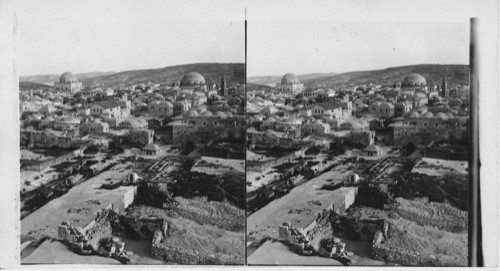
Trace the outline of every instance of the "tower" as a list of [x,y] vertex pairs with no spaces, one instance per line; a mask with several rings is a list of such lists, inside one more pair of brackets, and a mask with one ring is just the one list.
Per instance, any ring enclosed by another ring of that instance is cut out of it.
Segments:
[[220,88],[221,94],[222,96],[226,97],[228,96],[226,84],[224,75],[222,75],[221,80]]
[[441,95],[443,98],[447,98],[448,97],[448,93],[446,80],[445,76],[442,80],[441,89]]

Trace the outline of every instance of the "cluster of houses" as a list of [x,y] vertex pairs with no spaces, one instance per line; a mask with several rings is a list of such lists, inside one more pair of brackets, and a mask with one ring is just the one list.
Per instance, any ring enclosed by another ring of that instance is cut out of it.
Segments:
[[[428,86],[424,77],[418,74],[409,74],[398,84],[386,87],[379,85],[345,86],[338,90],[316,88],[302,90],[303,86],[293,74],[286,74],[282,80],[282,84],[273,91],[252,91],[247,94],[247,137],[250,148],[260,147],[265,148],[279,147],[284,148],[294,148],[313,142],[320,144],[326,140],[332,143],[338,142],[359,145],[364,148],[366,155],[377,155],[382,153],[380,145],[393,145],[403,147],[408,144],[423,145],[438,140],[462,140],[467,138],[468,128],[468,88],[458,85],[448,89],[447,82],[443,79],[441,86]],[[287,83],[288,89],[284,89],[283,82]]]
[[84,145],[95,145],[106,148],[113,144],[129,144],[139,147],[144,155],[158,155],[162,150],[156,143],[158,137],[155,133],[156,123],[163,123],[159,126],[168,132],[166,137],[173,145],[183,148],[187,142],[194,145],[212,140],[231,138],[244,138],[244,121],[242,105],[243,98],[236,95],[244,93],[244,85],[237,84],[228,88],[225,79],[221,79],[220,85],[207,84],[201,75],[193,72],[188,74],[180,81],[166,86],[153,83],[126,85],[113,88],[84,88],[72,73],[66,71],[51,88],[25,91],[20,92],[21,132],[21,145],[29,148],[40,147],[78,148]]

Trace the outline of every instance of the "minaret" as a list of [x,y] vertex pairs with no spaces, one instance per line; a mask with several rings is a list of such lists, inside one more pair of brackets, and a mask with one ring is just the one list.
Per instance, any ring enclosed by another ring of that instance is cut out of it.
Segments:
[[443,98],[447,98],[448,97],[448,93],[447,88],[446,78],[444,77],[442,80],[441,91],[441,95]]
[[225,79],[224,74],[221,78],[221,85],[220,83],[221,94],[225,97],[227,97],[228,92],[227,94],[227,92]]

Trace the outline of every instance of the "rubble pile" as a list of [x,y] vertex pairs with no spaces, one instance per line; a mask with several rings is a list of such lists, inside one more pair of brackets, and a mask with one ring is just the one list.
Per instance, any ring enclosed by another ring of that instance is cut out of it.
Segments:
[[80,255],[96,255],[106,257],[114,258],[122,263],[127,264],[131,262],[130,258],[126,255],[131,253],[124,250],[125,243],[121,241],[116,237],[108,237],[100,239],[97,245],[92,245],[88,237],[84,234],[84,230],[80,227],[71,226],[68,221],[63,221],[58,227],[58,239],[62,242],[67,245],[70,250]]

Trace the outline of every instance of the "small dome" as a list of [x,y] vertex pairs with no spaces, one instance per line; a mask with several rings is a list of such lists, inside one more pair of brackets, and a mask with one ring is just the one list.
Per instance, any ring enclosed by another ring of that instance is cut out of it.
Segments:
[[436,114],[436,117],[442,119],[448,119],[448,117],[445,113],[441,112],[440,112]]
[[419,117],[419,113],[415,111],[411,111],[409,115],[409,118],[418,118]]
[[401,84],[404,87],[425,86],[427,83],[424,77],[418,74],[414,73],[409,75],[404,78]]
[[324,123],[322,121],[318,119],[318,120],[315,121],[314,124],[322,125]]
[[220,111],[218,111],[215,113],[215,117],[216,116],[223,118],[226,118],[227,117],[226,114]]
[[101,120],[98,118],[95,119],[91,122],[96,123],[101,123]]
[[189,86],[202,85],[206,84],[206,82],[203,76],[198,73],[194,72],[190,72],[181,79],[180,85],[183,86]]
[[286,73],[282,78],[281,83],[282,85],[293,84],[300,84],[300,82],[295,74],[291,73]]
[[201,115],[201,116],[206,117],[211,117],[212,115],[213,114],[209,111],[204,111]]
[[60,77],[59,83],[74,83],[78,82],[78,81],[76,77],[73,73],[69,72],[64,72]]
[[199,115],[199,113],[195,110],[190,110],[189,112],[188,110],[187,116],[190,117],[198,117]]
[[423,118],[432,118],[434,116],[431,112],[427,112],[423,114],[422,117]]

